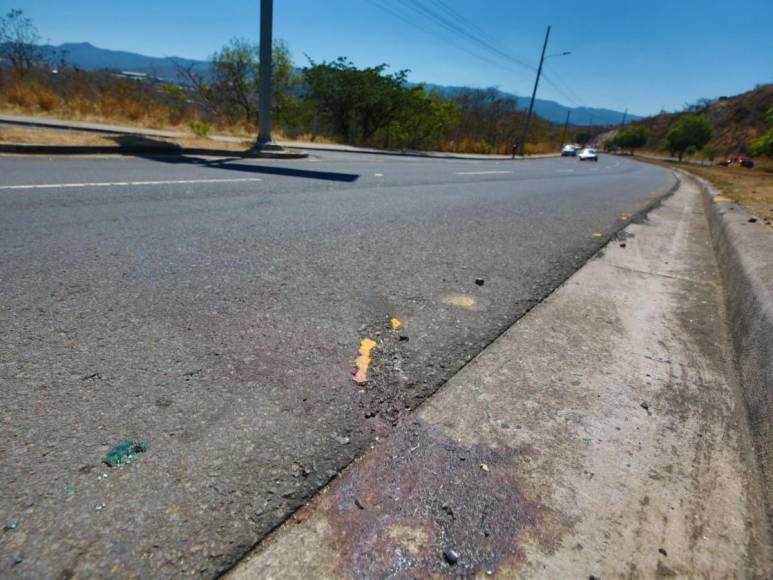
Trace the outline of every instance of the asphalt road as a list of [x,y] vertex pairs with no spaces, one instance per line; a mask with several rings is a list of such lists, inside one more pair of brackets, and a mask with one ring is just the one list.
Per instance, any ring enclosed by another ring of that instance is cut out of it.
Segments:
[[[662,169],[614,157],[587,164],[570,158],[506,162],[435,159],[327,153],[301,161],[158,158],[0,158],[0,385],[4,401],[0,411],[0,512],[7,526],[0,536],[0,575],[13,571],[26,577],[137,575],[142,577],[213,576],[227,567],[400,419],[587,260],[619,228],[673,185],[674,177]],[[150,448],[130,465],[111,469],[100,462],[111,445],[130,438],[143,438]],[[350,372],[362,337],[376,339],[368,386],[355,385]],[[393,331],[389,319],[398,318],[403,326]]]

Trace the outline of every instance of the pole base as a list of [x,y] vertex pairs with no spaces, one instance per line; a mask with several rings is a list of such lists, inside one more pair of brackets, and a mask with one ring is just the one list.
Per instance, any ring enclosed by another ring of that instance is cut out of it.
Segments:
[[279,144],[271,140],[265,141],[259,141],[255,143],[251,149],[251,151],[257,151],[255,152],[266,151],[284,151],[285,149]]

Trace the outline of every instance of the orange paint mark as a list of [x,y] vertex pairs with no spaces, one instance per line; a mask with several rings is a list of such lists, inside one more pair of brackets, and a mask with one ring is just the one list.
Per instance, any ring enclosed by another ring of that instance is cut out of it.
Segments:
[[377,343],[373,340],[369,338],[363,338],[361,341],[358,353],[359,355],[355,361],[355,369],[353,373],[353,380],[359,385],[365,386],[368,381],[368,369],[371,362],[370,352],[376,347]]

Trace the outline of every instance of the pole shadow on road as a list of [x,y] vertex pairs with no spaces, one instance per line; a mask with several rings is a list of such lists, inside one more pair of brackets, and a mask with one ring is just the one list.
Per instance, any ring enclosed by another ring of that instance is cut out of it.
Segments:
[[241,158],[229,158],[213,160],[209,160],[198,157],[179,155],[156,155],[150,154],[138,156],[145,159],[172,164],[188,164],[196,166],[223,170],[274,175],[341,182],[353,182],[361,177],[357,174],[300,169],[271,165],[259,165],[252,162],[246,162]]

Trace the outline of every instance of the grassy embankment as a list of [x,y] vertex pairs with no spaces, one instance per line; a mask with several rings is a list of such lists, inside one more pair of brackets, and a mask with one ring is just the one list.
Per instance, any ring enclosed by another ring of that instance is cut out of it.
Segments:
[[[0,81],[0,113],[5,114],[128,126],[140,129],[151,129],[181,132],[191,135],[183,139],[152,139],[175,143],[183,146],[237,150],[249,147],[255,138],[256,128],[249,125],[228,123],[221,119],[208,119],[206,123],[201,122],[201,111],[194,106],[168,98],[153,87],[147,87],[132,81],[105,79],[96,89],[79,78],[72,80],[63,79],[53,87],[38,81],[11,82],[7,77],[4,83]],[[116,145],[116,138],[86,132],[28,129],[20,128],[0,129],[0,141],[18,143],[85,145]],[[510,154],[509,143],[501,143],[493,147],[484,142],[463,137],[458,141],[441,142],[435,149],[446,152]],[[559,129],[535,120],[535,133],[545,134],[544,142],[527,144],[527,154],[543,154],[557,151]],[[285,134],[279,126],[272,130],[275,140],[323,143],[338,143],[335,139],[318,134]],[[243,144],[229,143],[211,139],[212,135],[235,137],[244,140]],[[207,130],[195,136],[196,130],[192,125],[207,126]]]
[[671,168],[676,167],[705,179],[724,194],[748,209],[760,219],[764,224],[773,227],[773,160],[761,158],[755,160],[755,167],[750,169],[736,166],[697,165],[690,163],[680,163],[660,161],[644,158],[642,160]]

